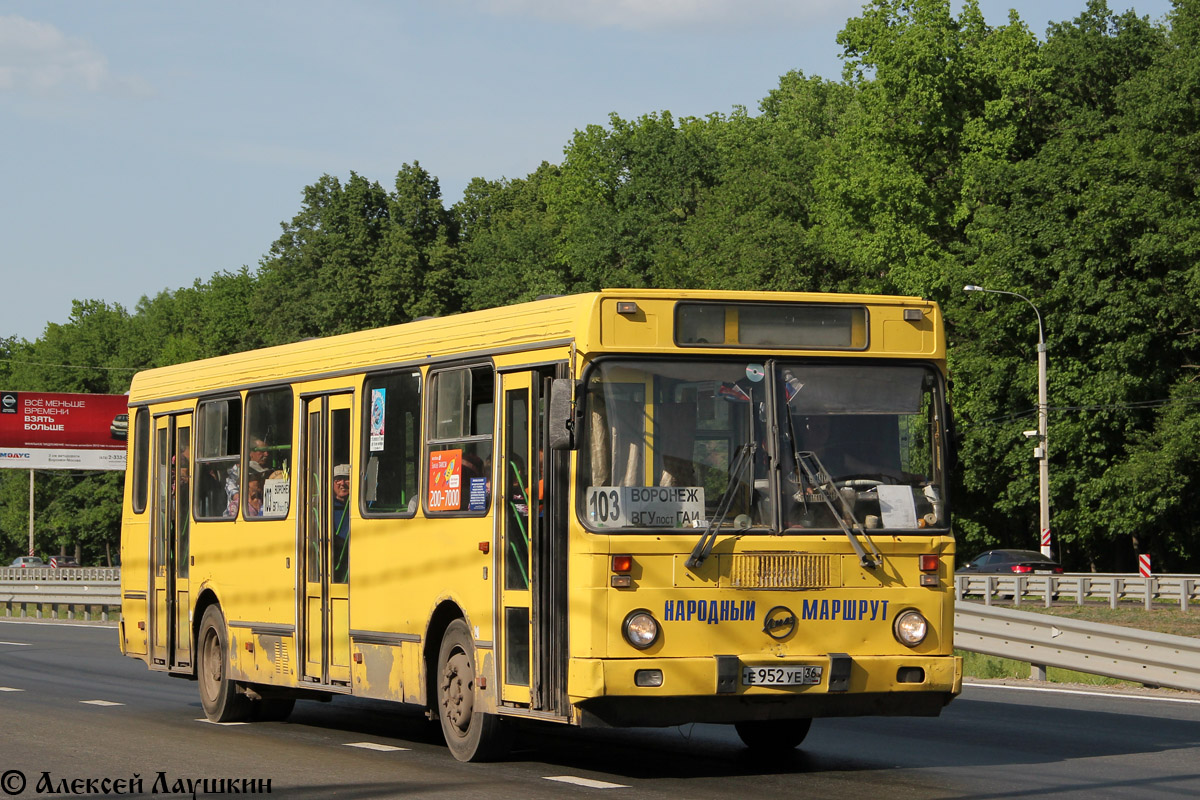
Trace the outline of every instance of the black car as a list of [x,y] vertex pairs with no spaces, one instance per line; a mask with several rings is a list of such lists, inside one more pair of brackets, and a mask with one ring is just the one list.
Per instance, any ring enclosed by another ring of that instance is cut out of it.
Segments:
[[998,549],[987,551],[978,555],[960,567],[955,574],[992,573],[1013,573],[1017,574],[1046,573],[1060,574],[1064,572],[1063,567],[1057,562],[1037,551],[1010,549]]

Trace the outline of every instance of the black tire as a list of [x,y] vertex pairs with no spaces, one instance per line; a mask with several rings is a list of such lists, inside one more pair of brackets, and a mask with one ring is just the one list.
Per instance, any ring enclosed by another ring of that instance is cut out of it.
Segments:
[[804,741],[811,727],[812,719],[789,719],[785,720],[758,720],[735,723],[735,729],[739,737],[746,746],[756,752],[766,754],[783,754],[791,751]]
[[197,654],[197,679],[203,708],[208,720],[215,722],[244,721],[251,717],[252,703],[246,695],[238,692],[235,683],[229,677],[228,650],[228,636],[223,614],[216,604],[207,608],[203,615],[199,630]]
[[502,720],[497,716],[479,711],[476,707],[479,696],[476,683],[477,663],[472,637],[465,622],[459,618],[449,625],[441,642],[437,665],[437,712],[447,746],[457,760],[465,762],[490,761],[505,755],[510,747]]
[[253,701],[252,708],[252,717],[258,721],[285,721],[293,711],[295,703],[295,698],[272,698],[268,697],[260,700]]

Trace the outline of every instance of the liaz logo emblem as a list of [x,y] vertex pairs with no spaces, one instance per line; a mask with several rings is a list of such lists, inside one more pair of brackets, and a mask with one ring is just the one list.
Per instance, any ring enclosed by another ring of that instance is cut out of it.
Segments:
[[783,640],[793,633],[797,624],[797,618],[795,614],[790,608],[783,606],[776,606],[768,611],[764,618],[763,632],[775,640]]

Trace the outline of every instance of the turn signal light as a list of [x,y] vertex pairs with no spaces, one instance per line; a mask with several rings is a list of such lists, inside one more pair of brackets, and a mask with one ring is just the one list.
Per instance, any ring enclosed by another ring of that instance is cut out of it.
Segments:
[[632,578],[631,573],[633,566],[633,559],[631,555],[615,555],[611,557],[611,569],[614,574],[610,578],[610,585],[614,588],[632,588]]

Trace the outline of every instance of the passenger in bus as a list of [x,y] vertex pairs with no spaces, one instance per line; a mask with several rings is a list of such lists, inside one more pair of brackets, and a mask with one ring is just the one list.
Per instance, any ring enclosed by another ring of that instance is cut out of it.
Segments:
[[248,461],[247,482],[246,488],[247,498],[245,517],[261,517],[265,478],[270,474],[268,469],[255,461]]
[[[240,501],[240,472],[239,465],[235,463],[228,470],[225,481],[226,494],[228,499],[226,510],[224,515],[228,517],[236,516]],[[251,438],[252,446],[248,454],[247,464],[254,464],[266,470],[269,451],[265,438],[254,436]]]
[[334,583],[347,583],[348,579],[350,524],[350,477],[351,469],[349,464],[339,464],[334,469],[332,479],[331,521],[333,556],[333,571],[332,578]]

